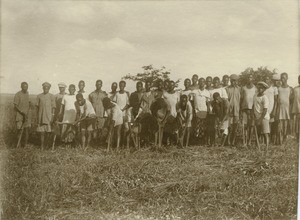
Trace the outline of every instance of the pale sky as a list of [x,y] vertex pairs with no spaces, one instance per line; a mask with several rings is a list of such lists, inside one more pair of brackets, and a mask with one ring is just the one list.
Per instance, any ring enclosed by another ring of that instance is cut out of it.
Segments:
[[[234,73],[238,74],[248,67],[266,66],[270,69],[277,69],[278,73],[285,72],[289,74],[289,84],[293,86],[297,84],[297,77],[299,73],[299,31],[298,0],[266,1],[146,1],[141,2],[133,1],[74,1],[2,0],[1,12],[1,93],[16,93],[20,88],[20,82],[28,81],[30,93],[37,94],[41,92],[41,85],[45,80],[52,84],[51,93],[58,93],[57,84],[62,81],[68,84],[77,84],[80,79],[86,80],[86,91],[91,92],[97,79],[102,79],[104,84],[103,89],[108,91],[112,82],[119,80],[128,73],[136,73],[141,71],[141,67],[151,64],[158,68],[164,66],[171,71],[172,78],[179,79],[189,78],[194,74],[205,77],[209,75],[218,76]],[[131,92],[133,83],[129,84]]]

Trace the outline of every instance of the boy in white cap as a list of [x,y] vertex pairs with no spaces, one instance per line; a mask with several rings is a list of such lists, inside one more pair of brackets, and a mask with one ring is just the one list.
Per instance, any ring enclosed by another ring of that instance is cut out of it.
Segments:
[[264,93],[268,86],[269,85],[264,82],[258,82],[257,86],[258,90],[257,94],[255,94],[253,102],[252,114],[254,117],[255,122],[256,126],[259,126],[260,133],[263,134],[265,140],[266,146],[265,154],[267,154],[269,143],[270,123],[269,125],[270,115],[268,111],[269,105],[269,101],[267,97]]
[[46,141],[46,147],[50,135],[52,130],[51,128],[52,122],[53,124],[55,109],[56,107],[55,102],[55,98],[53,94],[49,93],[50,88],[51,84],[47,82],[46,82],[42,84],[43,88],[43,93],[39,94],[37,97],[37,120],[38,126],[36,131],[40,133],[41,141],[41,149],[44,149],[45,143]]
[[278,92],[278,88],[272,84],[272,77],[268,75],[267,74],[264,78],[265,83],[267,83],[269,87],[270,88],[267,88],[264,94],[266,95],[269,101],[269,106],[268,111],[270,115],[270,140],[275,142],[276,138],[276,129],[274,121],[275,121],[275,118],[277,106]]
[[59,93],[55,95],[56,109],[55,113],[55,117],[54,121],[61,121],[62,119],[63,118],[59,118],[59,112],[61,108],[61,103],[64,96],[64,95],[68,94],[65,91],[65,90],[67,87],[68,86],[64,83],[62,82],[58,84],[59,89]]

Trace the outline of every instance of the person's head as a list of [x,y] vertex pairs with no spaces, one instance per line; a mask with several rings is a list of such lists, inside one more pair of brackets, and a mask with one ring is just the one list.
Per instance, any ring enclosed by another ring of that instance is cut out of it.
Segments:
[[197,84],[198,82],[198,75],[196,74],[195,73],[192,77],[192,81],[193,85]]
[[105,97],[102,102],[103,103],[103,107],[106,109],[108,109],[112,107],[114,105],[110,102],[112,101],[107,97]]
[[82,80],[80,80],[78,84],[78,87],[81,92],[83,90],[85,86],[85,82]]
[[187,90],[191,85],[191,80],[188,78],[187,77],[184,81],[184,85]]
[[272,83],[272,81],[271,76],[267,75],[265,76],[264,77],[264,82],[268,84],[269,85],[273,84]]
[[157,82],[157,86],[158,90],[162,90],[164,87],[164,83],[160,78]]
[[42,84],[44,94],[47,94],[49,91],[51,87],[51,84],[47,82],[46,82]]
[[229,76],[227,75],[223,75],[222,82],[223,86],[228,86],[229,84]]
[[150,82],[152,81],[146,81],[145,84],[145,88],[146,92],[149,92],[151,88],[152,83]]
[[287,83],[288,78],[288,74],[284,72],[283,74],[282,72],[280,79],[281,77],[281,81],[283,84]]
[[213,80],[213,84],[215,88],[218,88],[220,85],[220,81],[219,77],[214,77]]
[[213,77],[210,76],[206,77],[206,85],[207,87],[211,87],[212,83],[212,78]]
[[264,82],[261,81],[257,83],[257,87],[258,95],[262,95],[269,86]]
[[136,84],[136,91],[138,92],[142,92],[143,88],[143,83],[140,81],[139,80]]
[[82,94],[83,93],[79,93],[76,95],[76,99],[79,105],[81,106],[85,104],[85,100]]
[[232,86],[237,86],[238,82],[238,75],[234,74],[233,73],[230,77],[230,81]]
[[298,83],[300,86],[300,75],[298,75]]
[[103,80],[97,80],[95,84],[96,88],[96,90],[101,90],[103,82],[101,81]]
[[180,102],[181,106],[186,106],[188,101],[188,99],[187,95],[181,95],[180,98]]
[[169,80],[165,80],[163,84],[164,90],[168,91],[169,87],[169,83],[170,81]]
[[21,88],[23,92],[27,92],[28,88],[28,83],[26,82],[22,82],[21,84]]
[[118,86],[117,82],[114,82],[111,84],[111,88],[112,92],[116,92]]
[[169,80],[169,91],[173,91],[175,87],[175,82],[171,80],[170,82]]
[[76,88],[74,84],[70,84],[69,87],[68,91],[69,89],[69,94],[72,95],[74,95],[76,90]]
[[280,87],[281,83],[280,78],[280,74],[277,74],[277,73],[273,75],[273,82],[274,86],[279,87]]
[[247,75],[247,83],[249,84],[253,83],[253,73],[252,75],[251,73]]
[[64,94],[67,86],[65,83],[59,83],[58,85],[60,93],[63,94]]
[[201,90],[202,89],[206,86],[205,85],[206,81],[205,80],[202,76],[198,81],[198,84]]
[[120,91],[124,91],[124,90],[126,86],[126,82],[123,80],[122,79],[119,83],[119,87]]
[[213,98],[215,102],[219,103],[223,100],[222,99],[219,93],[217,92],[216,91],[213,95]]

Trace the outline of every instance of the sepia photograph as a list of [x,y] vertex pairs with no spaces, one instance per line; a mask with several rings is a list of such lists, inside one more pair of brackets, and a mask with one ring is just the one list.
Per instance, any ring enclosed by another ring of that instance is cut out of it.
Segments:
[[73,219],[137,220],[260,219],[298,219],[298,191],[300,111],[300,20],[298,0],[207,0],[191,1],[187,0],[151,1],[111,0],[1,0],[0,41],[0,220],[44,219],[48,220]]

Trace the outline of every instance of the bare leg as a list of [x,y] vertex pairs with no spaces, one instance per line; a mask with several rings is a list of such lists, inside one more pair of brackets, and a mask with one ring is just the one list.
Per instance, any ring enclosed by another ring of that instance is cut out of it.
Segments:
[[28,128],[24,128],[25,136],[24,147],[27,147],[29,134],[29,129]]
[[41,148],[43,151],[44,147],[45,137],[45,132],[41,132],[40,134],[41,142]]
[[87,146],[90,146],[91,140],[92,139],[92,135],[91,131],[86,131],[87,133]]
[[86,131],[85,130],[81,130],[81,145],[83,149],[86,147]]
[[114,129],[116,129],[117,137],[117,152],[119,150],[121,135],[121,126],[123,125],[119,125]]
[[188,130],[186,131],[187,133],[186,143],[186,147],[190,146],[189,145],[189,142],[191,129],[190,127],[186,129]]
[[266,146],[265,155],[267,156],[269,144],[269,134],[264,134],[265,138]]

